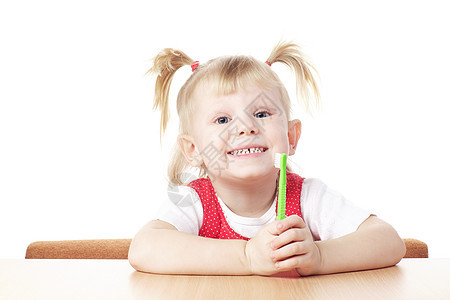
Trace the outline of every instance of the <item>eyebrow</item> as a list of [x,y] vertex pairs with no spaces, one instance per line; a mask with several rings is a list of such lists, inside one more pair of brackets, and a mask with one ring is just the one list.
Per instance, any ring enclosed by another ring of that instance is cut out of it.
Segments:
[[245,110],[253,110],[264,109],[275,113],[279,111],[279,107],[271,103],[267,103],[264,102],[260,103],[253,103],[245,108],[247,109]]

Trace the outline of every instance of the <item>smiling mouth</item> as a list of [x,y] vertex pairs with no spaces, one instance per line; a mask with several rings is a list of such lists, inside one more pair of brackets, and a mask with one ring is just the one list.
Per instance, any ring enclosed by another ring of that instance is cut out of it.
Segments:
[[230,151],[229,150],[228,154],[237,156],[249,154],[260,153],[266,152],[268,148],[260,147],[256,147],[252,148],[248,148],[236,150]]

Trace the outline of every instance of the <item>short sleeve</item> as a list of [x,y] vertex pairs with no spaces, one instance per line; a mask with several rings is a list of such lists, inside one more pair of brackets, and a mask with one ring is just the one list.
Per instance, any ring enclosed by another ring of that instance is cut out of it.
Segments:
[[309,178],[304,180],[302,188],[301,203],[301,207],[302,215],[315,240],[325,240],[337,238],[350,233],[356,231],[360,224],[366,220],[371,214],[367,211],[356,206],[337,192],[331,189],[320,180],[313,178]]
[[195,190],[187,186],[176,186],[168,191],[168,196],[164,201],[155,216],[155,218],[166,222],[174,226],[180,231],[196,235],[198,234],[203,222],[203,208],[199,197]]

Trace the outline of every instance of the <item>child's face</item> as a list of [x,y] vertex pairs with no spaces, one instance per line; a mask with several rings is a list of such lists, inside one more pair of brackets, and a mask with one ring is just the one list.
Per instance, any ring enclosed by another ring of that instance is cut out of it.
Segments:
[[248,85],[245,90],[241,90],[229,95],[217,96],[210,91],[206,85],[199,85],[194,94],[195,108],[193,126],[188,147],[184,146],[185,153],[190,153],[193,165],[203,163],[207,170],[209,177],[213,180],[219,177],[223,179],[240,180],[245,179],[249,180],[272,175],[279,171],[274,166],[274,159],[275,153],[283,153],[294,154],[296,145],[300,134],[300,121],[296,120],[288,122],[285,110],[282,105],[280,93],[277,89],[263,90],[255,85]]

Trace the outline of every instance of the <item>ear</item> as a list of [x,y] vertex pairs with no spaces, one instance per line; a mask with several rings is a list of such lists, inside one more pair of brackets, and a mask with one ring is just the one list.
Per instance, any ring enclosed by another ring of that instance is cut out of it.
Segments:
[[299,140],[301,133],[301,121],[297,119],[295,119],[288,122],[288,126],[289,128],[288,132],[289,144],[289,155],[294,155],[297,147],[297,144]]
[[181,151],[190,165],[194,167],[198,167],[202,165],[203,161],[201,157],[197,147],[195,144],[194,139],[190,136],[186,134],[180,134],[177,139],[178,143],[180,147]]

